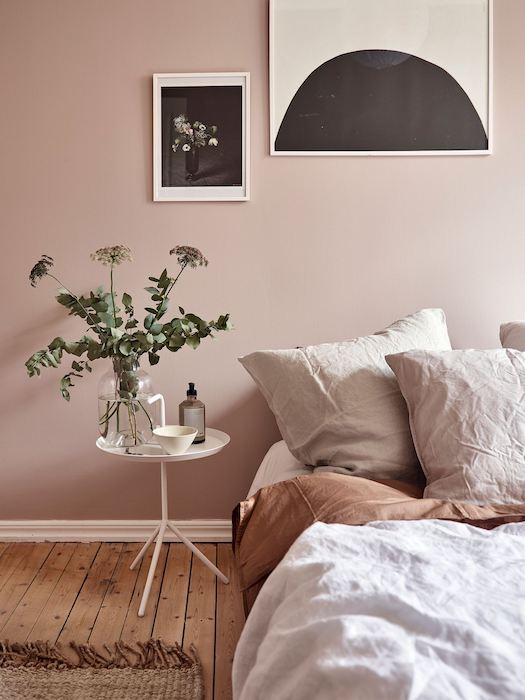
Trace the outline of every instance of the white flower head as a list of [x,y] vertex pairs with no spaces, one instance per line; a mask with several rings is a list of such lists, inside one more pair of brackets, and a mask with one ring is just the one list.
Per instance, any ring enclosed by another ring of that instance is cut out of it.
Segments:
[[206,126],[204,124],[200,123],[199,128],[201,131],[205,131],[206,130]]
[[189,144],[185,144],[182,146],[182,150],[187,152],[191,150],[191,148]]
[[115,245],[113,246],[108,246],[97,250],[90,256],[92,260],[101,262],[104,265],[119,265],[126,261],[131,262],[133,261],[131,251],[126,245]]
[[208,145],[213,146],[218,146],[218,139],[214,138],[210,138]]

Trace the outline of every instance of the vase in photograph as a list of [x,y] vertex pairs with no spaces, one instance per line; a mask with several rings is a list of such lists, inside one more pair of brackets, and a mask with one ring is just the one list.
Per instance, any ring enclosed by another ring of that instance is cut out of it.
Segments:
[[189,180],[193,180],[199,168],[199,149],[193,146],[189,151],[186,151],[185,155],[186,179]]
[[153,385],[149,374],[141,369],[137,357],[112,357],[112,367],[100,379],[98,391],[98,410],[99,430],[106,447],[113,447],[117,448],[132,447],[152,442],[154,429],[157,424],[156,407],[148,404],[148,399],[154,395]]

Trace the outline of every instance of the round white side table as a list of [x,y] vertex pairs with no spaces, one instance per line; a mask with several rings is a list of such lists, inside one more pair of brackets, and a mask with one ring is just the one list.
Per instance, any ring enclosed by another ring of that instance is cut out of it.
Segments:
[[191,445],[186,452],[180,455],[167,455],[159,445],[149,444],[136,447],[122,448],[106,448],[102,438],[97,439],[96,446],[104,452],[112,456],[131,461],[151,463],[160,463],[161,473],[161,519],[132,564],[129,569],[134,569],[142,559],[150,545],[155,541],[155,546],[138,614],[140,618],[144,616],[161,548],[167,528],[172,531],[224,584],[230,583],[228,578],[210,561],[201,552],[174,524],[168,517],[167,482],[167,464],[177,462],[200,459],[216,454],[229,444],[230,436],[219,430],[206,428],[206,440],[202,443]]

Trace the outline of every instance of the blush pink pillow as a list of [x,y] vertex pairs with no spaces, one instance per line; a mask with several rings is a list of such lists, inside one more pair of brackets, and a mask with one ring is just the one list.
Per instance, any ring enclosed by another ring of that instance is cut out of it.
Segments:
[[525,502],[525,353],[508,349],[504,350],[458,350],[442,352],[422,351],[418,350],[387,356],[386,361],[394,372],[408,407],[411,431],[417,453],[427,479],[425,497],[452,500],[461,500],[481,504],[513,504]]

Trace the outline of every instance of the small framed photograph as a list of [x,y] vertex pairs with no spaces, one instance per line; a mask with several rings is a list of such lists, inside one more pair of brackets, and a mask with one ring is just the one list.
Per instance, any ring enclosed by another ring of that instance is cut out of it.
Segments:
[[153,201],[245,201],[249,199],[249,132],[250,76],[248,72],[230,73],[189,73],[153,74]]
[[486,155],[493,151],[492,0],[323,0],[270,0],[270,151],[277,156],[347,155],[351,156]]

